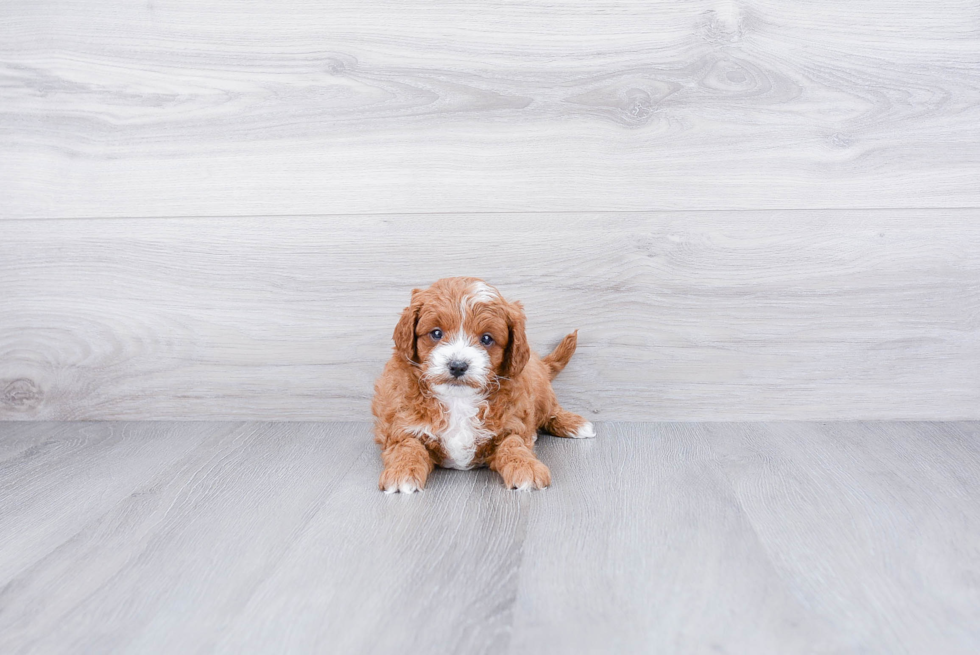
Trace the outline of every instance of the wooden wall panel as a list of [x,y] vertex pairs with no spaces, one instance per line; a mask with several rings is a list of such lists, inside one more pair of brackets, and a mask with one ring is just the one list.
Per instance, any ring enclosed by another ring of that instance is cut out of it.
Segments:
[[367,420],[372,382],[389,354],[391,331],[411,289],[447,275],[470,274],[483,277],[527,306],[530,341],[541,352],[569,331],[580,327],[580,351],[556,383],[560,397],[569,408],[599,419],[980,419],[980,210],[811,211],[332,216],[188,219],[25,220],[0,222],[0,419],[280,419]]
[[980,6],[975,1],[825,2],[686,0],[416,2],[171,0],[123,1],[7,0],[0,9],[0,218],[195,216],[424,212],[960,207],[980,207]]

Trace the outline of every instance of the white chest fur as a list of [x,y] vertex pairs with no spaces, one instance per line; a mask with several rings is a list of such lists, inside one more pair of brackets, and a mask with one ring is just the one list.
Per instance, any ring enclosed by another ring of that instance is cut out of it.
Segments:
[[435,385],[433,389],[443,408],[445,421],[443,430],[434,435],[441,445],[446,455],[442,464],[445,468],[466,469],[471,468],[477,447],[492,436],[484,427],[478,416],[481,405],[485,398],[474,389],[467,387],[456,387],[449,385]]

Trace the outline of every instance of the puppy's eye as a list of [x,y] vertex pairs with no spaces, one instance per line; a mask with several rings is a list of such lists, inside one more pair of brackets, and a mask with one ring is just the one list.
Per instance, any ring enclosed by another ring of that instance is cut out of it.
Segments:
[[480,340],[481,344],[488,347],[494,343],[494,339],[489,333],[485,333]]
[[443,333],[441,329],[436,328],[429,333],[431,337],[435,340],[439,340],[443,337]]

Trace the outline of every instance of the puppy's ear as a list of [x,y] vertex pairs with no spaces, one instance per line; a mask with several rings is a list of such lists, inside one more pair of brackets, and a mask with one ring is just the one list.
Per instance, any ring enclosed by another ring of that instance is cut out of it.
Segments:
[[422,303],[416,299],[420,289],[412,289],[412,303],[403,310],[401,317],[394,330],[393,337],[396,352],[412,362],[418,363],[418,358],[416,344],[416,328]]
[[501,366],[501,375],[512,379],[520,374],[530,358],[530,350],[525,331],[525,316],[522,304],[518,302],[510,302],[507,313],[508,331],[508,344],[506,348]]

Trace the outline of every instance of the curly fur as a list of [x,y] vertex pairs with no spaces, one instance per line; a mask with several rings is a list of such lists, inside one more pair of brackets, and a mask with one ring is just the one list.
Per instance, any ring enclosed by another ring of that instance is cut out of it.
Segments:
[[[376,383],[372,411],[375,417],[375,441],[380,445],[384,469],[378,486],[384,491],[409,493],[423,488],[434,466],[469,468],[485,465],[498,472],[509,489],[540,489],[550,485],[550,471],[533,453],[538,429],[563,437],[594,437],[593,425],[580,416],[561,409],[550,382],[567,364],[576,349],[577,331],[566,336],[554,351],[542,359],[530,350],[525,333],[525,315],[521,303],[506,301],[495,288],[476,278],[460,277],[439,280],[426,290],[415,289],[393,332],[394,352]],[[452,358],[469,363],[466,375],[457,378],[447,372],[447,361]],[[485,346],[480,340],[486,334],[493,342]]]

